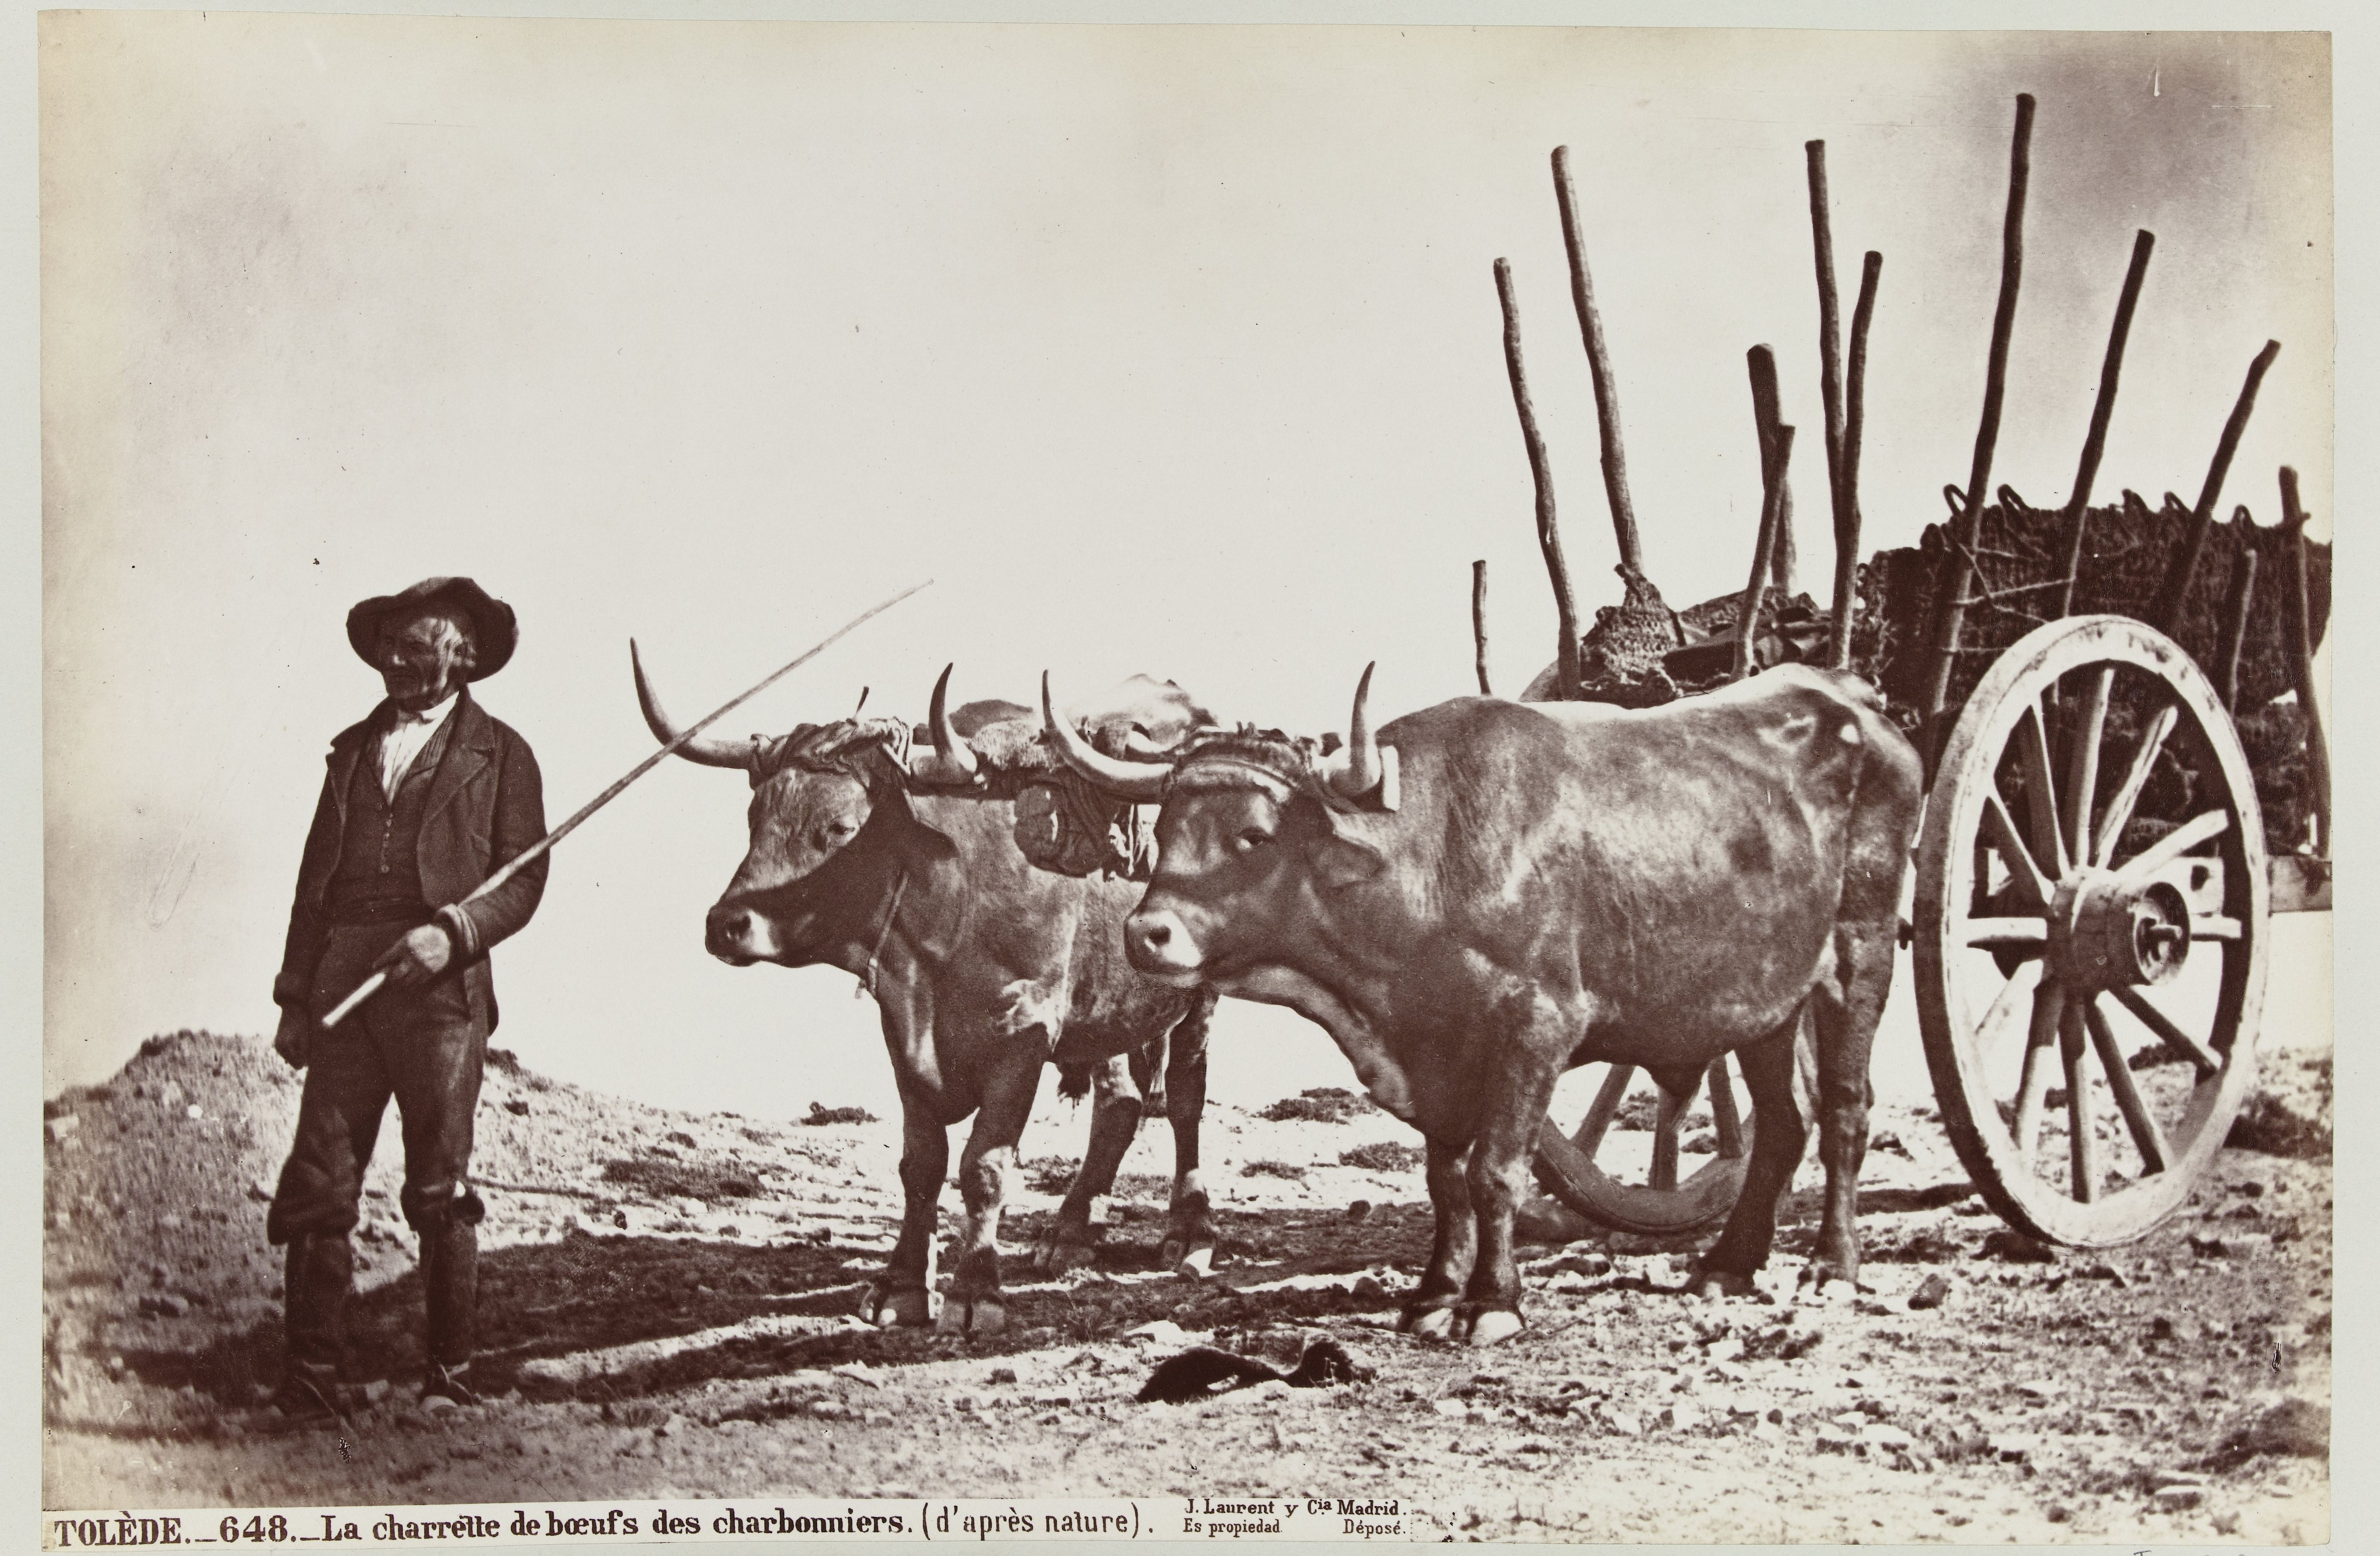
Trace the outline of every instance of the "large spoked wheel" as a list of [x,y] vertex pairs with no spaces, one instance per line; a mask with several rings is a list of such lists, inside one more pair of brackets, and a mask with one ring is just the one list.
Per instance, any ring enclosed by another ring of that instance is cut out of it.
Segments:
[[2270,893],[2261,821],[2246,758],[2211,684],[2172,640],[2132,618],[2100,615],[2053,621],[2008,648],[1973,690],[1946,746],[1927,805],[1917,863],[1915,961],[1921,1029],[1938,1101],[1954,1147],[1984,1197],[2009,1222],[2046,1241],[2106,1247],[2142,1236],[2180,1205],[2249,1094],[2265,971]]
[[[1539,1125],[1536,1173],[1548,1193],[1592,1222],[1609,1229],[1654,1236],[1705,1230],[1724,1221],[1740,1195],[1755,1126],[1749,1096],[1730,1054],[1714,1062],[1683,1095],[1670,1093],[1634,1065],[1592,1065],[1602,1072],[1595,1099],[1578,1129],[1566,1137],[1550,1118]],[[1806,1034],[1797,1049],[1805,1072],[1812,1063]],[[1697,1099],[1706,1099],[1706,1112],[1695,1109]]]

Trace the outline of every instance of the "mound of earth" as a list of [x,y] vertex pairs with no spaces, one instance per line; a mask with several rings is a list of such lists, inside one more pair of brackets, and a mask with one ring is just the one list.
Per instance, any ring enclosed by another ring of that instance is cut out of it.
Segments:
[[[2331,1175],[2328,1158],[2227,1149],[2172,1222],[2117,1251],[2047,1250],[2010,1235],[1970,1191],[1929,1108],[1880,1101],[1861,1193],[1865,1284],[1819,1301],[1794,1284],[1818,1221],[1815,1167],[1804,1163],[1757,1297],[1701,1301],[1677,1294],[1696,1241],[1596,1234],[1524,1251],[1526,1331],[1488,1353],[1401,1337],[1395,1313],[1432,1235],[1414,1135],[1376,1109],[1324,1119],[1210,1107],[1203,1167],[1222,1237],[1212,1280],[1181,1279],[1160,1264],[1171,1142],[1150,1126],[1120,1177],[1094,1267],[1037,1280],[1026,1257],[1082,1143],[1082,1113],[1046,1108],[1026,1137],[1029,1171],[1011,1174],[1007,1329],[993,1337],[867,1328],[853,1314],[896,1225],[898,1123],[816,1125],[666,1112],[491,1063],[474,1164],[490,1208],[483,1268],[486,1406],[432,1415],[413,1402],[419,1302],[392,1124],[369,1177],[349,1371],[367,1397],[343,1427],[289,1431],[258,1399],[279,1368],[278,1267],[262,1220],[299,1088],[261,1039],[184,1033],[153,1040],[107,1085],[68,1091],[47,1104],[43,1501],[49,1506],[357,1505],[674,1496],[1379,1496],[1398,1499],[1405,1538],[2258,1542],[2327,1538]],[[1133,1403],[1158,1362],[1204,1344],[1286,1371],[1321,1337],[1350,1353],[1357,1380],[1317,1389],[1260,1388],[1174,1404]],[[2328,1130],[2327,1059],[2272,1062],[2266,1092]]]

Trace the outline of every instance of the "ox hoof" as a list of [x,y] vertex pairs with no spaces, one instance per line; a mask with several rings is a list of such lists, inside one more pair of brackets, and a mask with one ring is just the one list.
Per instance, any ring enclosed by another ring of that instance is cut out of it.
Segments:
[[1419,1310],[1409,1310],[1401,1318],[1400,1330],[1422,1339],[1447,1339],[1452,1337],[1457,1315],[1451,1307],[1437,1307]]
[[1211,1274],[1216,1247],[1210,1239],[1196,1240],[1168,1239],[1160,1249],[1160,1263],[1179,1276],[1195,1280],[1204,1280]]
[[894,1291],[871,1291],[864,1307],[865,1315],[869,1322],[880,1329],[919,1327],[934,1322],[940,1303],[937,1295],[921,1288],[907,1288]]
[[1858,1291],[1855,1271],[1848,1272],[1836,1263],[1826,1260],[1813,1260],[1801,1273],[1798,1282],[1822,1296],[1850,1300]]
[[999,1334],[1006,1328],[1005,1307],[996,1296],[987,1295],[966,1299],[953,1294],[943,1305],[936,1327],[941,1332],[988,1336]]
[[1096,1261],[1096,1246],[1088,1241],[1063,1240],[1052,1236],[1037,1244],[1031,1264],[1036,1272],[1047,1275],[1059,1275],[1070,1270],[1093,1265]]
[[1469,1346],[1483,1347],[1497,1344],[1520,1332],[1524,1326],[1522,1317],[1515,1311],[1504,1308],[1490,1308],[1459,1316],[1454,1326]]
[[1760,1294],[1753,1277],[1750,1273],[1706,1269],[1697,1270],[1690,1279],[1685,1289],[1688,1295],[1705,1298],[1756,1296]]

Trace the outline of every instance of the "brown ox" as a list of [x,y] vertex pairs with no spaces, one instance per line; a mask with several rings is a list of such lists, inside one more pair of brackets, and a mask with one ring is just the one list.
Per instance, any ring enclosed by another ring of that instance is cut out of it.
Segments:
[[1695,1289],[1742,1293],[1770,1252],[1777,1205],[1807,1133],[1791,1096],[1795,1029],[1805,1005],[1815,1013],[1827,1211],[1809,1275],[1856,1279],[1855,1188],[1865,1140],[1868,1055],[1895,954],[1898,895],[1921,805],[1921,765],[1871,689],[1854,677],[1789,665],[1718,692],[1646,711],[1459,698],[1369,730],[1365,673],[1344,750],[1249,730],[1192,740],[1171,765],[1115,760],[1055,729],[1068,760],[1122,798],[1162,798],[1157,872],[1125,929],[1133,965],[1152,975],[1294,1009],[1330,1031],[1375,1101],[1424,1133],[1437,1232],[1430,1260],[1402,1315],[1406,1329],[1490,1344],[1521,1328],[1511,1227],[1555,1081],[1566,1068],[1599,1060],[1642,1065],[1674,1092],[1724,1052],[1739,1049],[1756,1109],[1755,1142],[1741,1198],[1692,1282]]
[[[946,715],[947,668],[934,693],[929,727],[914,733],[899,721],[853,718],[748,743],[696,739],[680,751],[692,760],[747,771],[752,785],[749,851],[706,922],[707,948],[732,965],[833,966],[860,978],[877,1001],[903,1106],[905,1221],[884,1277],[866,1299],[867,1317],[880,1326],[923,1324],[935,1317],[932,1274],[938,1201],[948,1166],[947,1126],[976,1115],[959,1172],[967,1221],[941,1326],[989,1333],[1003,1326],[996,1239],[1006,1182],[1046,1063],[1057,1064],[1075,1095],[1087,1071],[1097,1094],[1087,1158],[1034,1261],[1045,1271],[1090,1262],[1092,1201],[1109,1189],[1143,1112],[1143,1088],[1161,1067],[1177,1161],[1163,1257],[1170,1265],[1211,1255],[1213,1232],[1196,1169],[1212,991],[1152,982],[1125,965],[1120,926],[1139,888],[1130,881],[1037,869],[1020,847],[1018,795],[1036,776],[1029,760],[1003,765],[977,752],[976,744],[1013,756],[1043,749],[1027,708],[980,701]],[[1153,749],[1209,721],[1177,687],[1129,682],[1126,712],[1096,722],[1095,736],[1116,749]],[[665,743],[678,733],[655,699],[638,663],[636,685],[650,728]],[[1046,752],[1045,785],[1066,776]]]

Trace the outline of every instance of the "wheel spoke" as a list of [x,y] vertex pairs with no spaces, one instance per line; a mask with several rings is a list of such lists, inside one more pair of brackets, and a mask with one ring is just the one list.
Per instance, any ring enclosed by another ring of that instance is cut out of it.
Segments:
[[2046,909],[2050,902],[2053,888],[2017,828],[1996,787],[1985,796],[1984,825],[2003,856],[2018,891],[2034,906]]
[[2063,879],[2070,867],[2061,830],[2043,711],[2037,701],[2027,708],[2016,730],[2025,772],[2026,808],[2036,857],[2046,868],[2054,865],[2053,879]]
[[2113,666],[2103,667],[2094,679],[2082,711],[2069,763],[2069,785],[2065,806],[2067,851],[2070,859],[2080,862],[2089,859],[2094,838],[2091,822],[2095,796],[2104,732],[2115,673]]
[[1581,1152],[1591,1159],[1596,1155],[1635,1073],[1634,1065],[1613,1064],[1609,1068],[1607,1075],[1572,1142]]
[[2143,791],[2166,740],[2179,720],[2179,711],[2169,703],[2159,710],[2143,737],[2121,784],[2101,818],[2093,852],[2093,862],[2104,867],[2108,863]]
[[2221,916],[2198,916],[2192,918],[2191,932],[2193,941],[2237,942],[2242,938],[2242,925],[2238,918]]
[[2136,990],[2127,986],[2119,986],[2110,991],[2121,1004],[2172,1050],[2186,1055],[2205,1074],[2214,1074],[2223,1068],[2223,1060],[2208,1046],[2185,1033],[2166,1015]]
[[1718,1156],[1730,1160],[1743,1157],[1745,1150],[1740,1115],[1727,1066],[1727,1060],[1723,1056],[1712,1064],[1706,1075]]
[[2228,815],[2220,809],[2203,813],[2181,824],[2131,860],[2125,862],[2118,872],[2119,879],[2131,883],[2145,880],[2194,846],[2227,831],[2231,823]]
[[2035,991],[2013,1129],[2015,1143],[2022,1157],[2031,1159],[2037,1144],[2040,1116],[2050,1076],[2049,1054],[2065,1003],[2062,986],[2055,979],[2046,979]]
[[[2005,984],[1971,1036],[1968,1048],[1977,1066],[1985,1064],[1998,1047],[2011,1021],[2029,996],[2037,991],[2038,983],[2025,977],[2022,966]],[[2026,965],[2037,973],[2043,964],[2034,961]]]
[[2095,1002],[2084,1003],[2083,1013],[2090,1035],[2113,1096],[2143,1161],[2143,1176],[2164,1171],[2173,1159],[2170,1148],[2155,1116],[2141,1095],[2125,1057],[2103,1010]]
[[2093,1126],[2092,1079],[2086,1058],[2088,1052],[2082,1003],[2070,1001],[2060,1015],[2059,1043],[2066,1089],[2069,1127],[2071,1194],[2077,1201],[2087,1204],[2096,1200],[2099,1172],[2096,1136]]
[[1980,918],[1968,920],[1964,932],[1964,943],[1972,947],[2039,952],[2046,942],[2046,919],[2035,918]]
[[1652,1188],[1664,1191],[1675,1189],[1678,1182],[1680,1132],[1684,1115],[1699,1087],[1698,1083],[1682,1094],[1674,1096],[1665,1088],[1656,1086],[1658,1100],[1653,1152],[1648,1181]]

